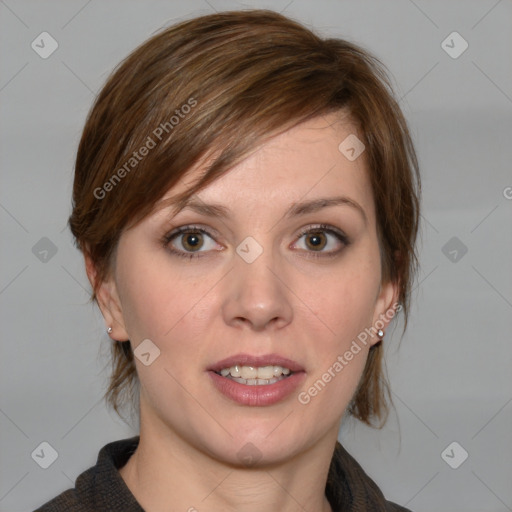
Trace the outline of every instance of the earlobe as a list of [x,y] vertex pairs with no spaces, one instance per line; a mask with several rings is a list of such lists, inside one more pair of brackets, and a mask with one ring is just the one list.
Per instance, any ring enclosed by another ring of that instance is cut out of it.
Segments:
[[384,335],[389,324],[397,312],[399,293],[399,283],[390,281],[388,283],[382,284],[376,301],[373,319],[372,326],[375,331],[381,331],[378,335],[373,338],[372,345],[380,341]]
[[105,320],[107,333],[113,339],[119,341],[128,341],[129,337],[126,331],[121,303],[118,294],[116,284],[112,276],[98,283],[99,279],[97,269],[89,255],[85,254],[84,256],[87,275],[93,289],[96,289],[96,301]]

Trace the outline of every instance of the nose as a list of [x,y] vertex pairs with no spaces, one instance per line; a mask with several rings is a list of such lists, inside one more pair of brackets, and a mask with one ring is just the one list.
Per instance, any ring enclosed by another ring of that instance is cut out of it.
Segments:
[[270,251],[264,251],[253,263],[248,263],[235,254],[234,267],[229,274],[225,297],[222,308],[225,323],[234,327],[256,331],[262,331],[270,329],[281,329],[291,322],[293,315],[293,309],[290,301],[291,295],[290,288],[283,273],[279,271],[280,267]]

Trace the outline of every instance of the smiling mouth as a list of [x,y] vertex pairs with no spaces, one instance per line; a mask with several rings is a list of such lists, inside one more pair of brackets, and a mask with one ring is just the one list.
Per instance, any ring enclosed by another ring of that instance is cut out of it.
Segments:
[[220,371],[215,372],[216,374],[240,384],[252,386],[270,385],[290,377],[294,372],[285,367],[273,365],[259,367],[253,366],[235,365],[230,367],[221,369]]

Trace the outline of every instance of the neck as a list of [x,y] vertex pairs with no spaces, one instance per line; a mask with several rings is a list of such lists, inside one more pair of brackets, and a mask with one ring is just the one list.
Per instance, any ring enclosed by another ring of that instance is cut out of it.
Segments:
[[237,467],[214,459],[206,453],[196,449],[167,427],[155,428],[154,423],[149,426],[141,419],[140,441],[136,451],[120,471],[121,476],[145,512],[168,512],[171,505],[173,510],[195,512],[206,509],[210,512],[252,512],[269,511],[290,512],[298,509],[322,512],[331,512],[331,508],[325,496],[325,486],[336,437],[323,440],[310,449],[284,462],[263,467]]

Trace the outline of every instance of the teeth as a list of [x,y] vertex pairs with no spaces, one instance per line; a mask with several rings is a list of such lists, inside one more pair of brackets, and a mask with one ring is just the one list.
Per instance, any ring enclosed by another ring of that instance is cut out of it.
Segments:
[[274,375],[274,367],[272,366],[266,366],[259,368],[255,369],[257,372],[257,378],[259,379],[263,379],[267,380],[280,375]]
[[234,378],[238,381],[244,380],[250,385],[273,383],[268,381],[276,381],[283,376],[287,376],[291,373],[290,369],[279,366],[271,366],[257,367],[249,366],[235,365],[229,368],[225,368],[220,371],[220,375],[224,377],[230,377]]
[[265,385],[272,384],[286,378],[286,376],[282,375],[279,377],[274,377],[271,379],[249,379],[237,378],[229,376],[227,378],[241,384],[248,385]]
[[274,366],[273,369],[273,376],[277,377],[281,375],[283,372],[283,368],[280,366]]
[[258,368],[250,366],[242,366],[240,369],[240,377],[247,380],[254,379],[258,378]]

